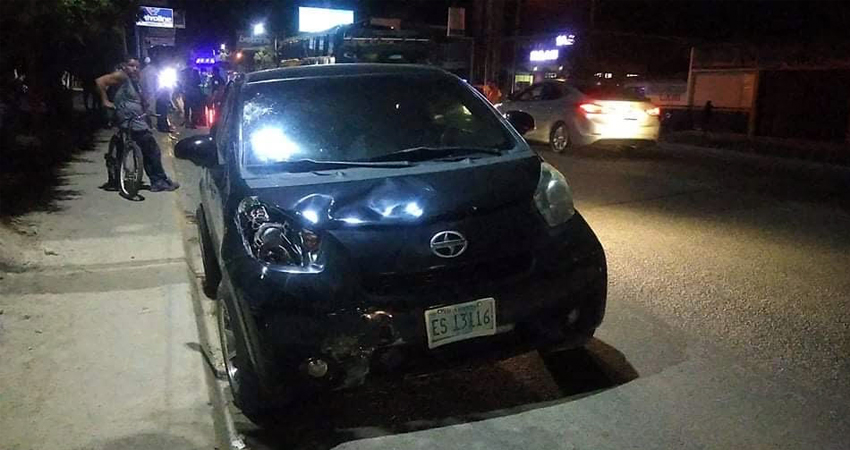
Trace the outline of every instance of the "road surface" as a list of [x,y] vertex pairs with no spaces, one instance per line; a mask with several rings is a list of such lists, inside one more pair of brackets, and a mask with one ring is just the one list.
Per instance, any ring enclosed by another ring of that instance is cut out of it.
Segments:
[[[471,367],[405,380],[378,380],[369,387],[301,405],[295,415],[279,417],[279,429],[258,430],[237,413],[235,427],[252,449],[530,448],[565,449],[680,448],[842,448],[850,439],[850,216],[850,170],[683,147],[665,146],[636,153],[586,152],[561,157],[541,150],[542,155],[566,174],[574,189],[577,206],[601,239],[609,260],[609,301],[606,319],[588,350],[542,359],[534,352],[484,367]],[[187,161],[176,161],[176,170],[186,189],[182,194],[186,214],[197,204],[197,168]]]

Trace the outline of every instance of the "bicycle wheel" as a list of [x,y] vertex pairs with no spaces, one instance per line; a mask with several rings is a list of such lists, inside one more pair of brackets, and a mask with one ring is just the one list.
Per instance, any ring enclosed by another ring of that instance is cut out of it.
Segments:
[[108,174],[108,183],[118,184],[118,180],[120,179],[120,170],[118,158],[122,153],[122,142],[120,136],[116,133],[110,140],[108,150],[104,157]]
[[128,141],[124,150],[121,154],[121,159],[119,169],[119,187],[121,195],[129,199],[135,198],[141,185],[143,174],[143,160],[142,151],[134,141]]

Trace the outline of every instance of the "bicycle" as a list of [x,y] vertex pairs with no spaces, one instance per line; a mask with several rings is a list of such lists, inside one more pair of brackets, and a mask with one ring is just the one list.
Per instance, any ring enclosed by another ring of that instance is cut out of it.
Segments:
[[132,200],[136,199],[140,188],[142,184],[144,164],[142,150],[133,139],[129,127],[131,121],[148,117],[159,117],[155,114],[144,113],[139,115],[129,117],[120,121],[117,131],[110,140],[108,153],[104,156],[109,174],[109,179],[117,181],[119,194],[123,197]]

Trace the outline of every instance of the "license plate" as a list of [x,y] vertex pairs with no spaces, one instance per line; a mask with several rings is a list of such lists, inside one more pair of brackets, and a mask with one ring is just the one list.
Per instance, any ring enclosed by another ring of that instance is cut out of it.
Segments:
[[496,314],[494,298],[487,298],[428,310],[424,312],[428,341],[428,348],[432,349],[447,344],[476,337],[492,335],[496,333]]

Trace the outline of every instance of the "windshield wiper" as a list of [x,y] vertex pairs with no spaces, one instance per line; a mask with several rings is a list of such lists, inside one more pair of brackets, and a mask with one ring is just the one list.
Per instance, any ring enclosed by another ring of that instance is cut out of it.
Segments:
[[481,147],[458,146],[444,147],[432,147],[423,146],[419,147],[414,147],[370,158],[366,161],[378,162],[376,161],[397,161],[401,160],[408,161],[420,161],[476,154],[485,154],[497,156],[502,154],[502,152],[491,148]]
[[298,172],[305,172],[336,169],[341,168],[363,167],[384,168],[401,168],[413,166],[409,161],[378,162],[368,161],[327,161],[308,159],[300,159],[298,160],[277,162],[273,164],[253,167],[252,169],[260,171],[277,171],[282,170],[293,173]]

